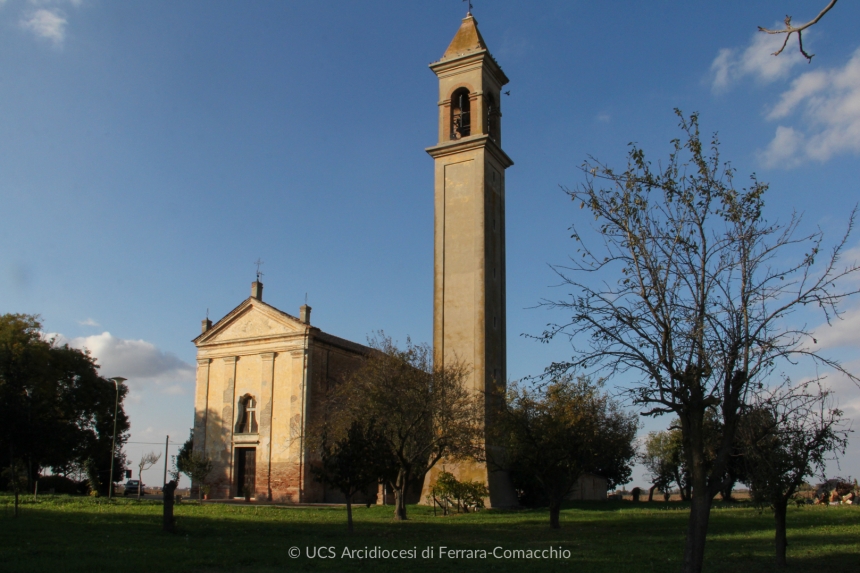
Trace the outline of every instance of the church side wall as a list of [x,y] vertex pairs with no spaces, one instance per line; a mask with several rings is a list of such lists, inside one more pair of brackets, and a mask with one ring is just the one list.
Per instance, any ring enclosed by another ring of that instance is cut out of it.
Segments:
[[[313,347],[312,358],[310,396],[308,412],[308,426],[313,427],[321,423],[324,413],[323,404],[328,391],[345,380],[347,376],[360,367],[363,362],[363,355],[356,352],[323,342],[317,341]],[[344,499],[342,493],[330,489],[317,482],[310,473],[310,468],[320,460],[310,447],[307,453],[308,459],[308,485],[306,489],[306,502],[344,503]]]

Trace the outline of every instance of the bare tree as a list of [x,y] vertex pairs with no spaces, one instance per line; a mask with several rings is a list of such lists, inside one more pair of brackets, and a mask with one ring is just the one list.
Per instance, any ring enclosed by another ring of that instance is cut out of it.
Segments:
[[408,339],[405,349],[399,348],[390,338],[381,333],[369,343],[376,351],[369,356],[363,365],[334,390],[335,398],[345,410],[345,419],[362,419],[375,420],[377,434],[387,450],[393,469],[390,481],[395,493],[395,519],[406,519],[406,490],[423,478],[430,469],[443,458],[454,460],[477,454],[483,441],[482,421],[479,406],[483,398],[469,391],[464,384],[468,370],[460,363],[438,365],[433,362],[432,350],[426,345],[414,345]]
[[742,418],[737,430],[746,472],[746,479],[755,502],[773,507],[774,512],[776,558],[777,566],[786,566],[786,520],[788,503],[806,478],[818,470],[822,472],[829,453],[844,453],[847,443],[848,428],[842,423],[843,412],[830,404],[831,393],[817,379],[792,387],[788,382],[774,389],[766,389],[757,395],[748,412]]
[[787,14],[784,21],[786,28],[781,30],[772,30],[759,26],[757,30],[770,34],[785,34],[785,40],[781,48],[771,55],[777,56],[784,50],[792,33],[796,33],[798,38],[799,50],[809,62],[815,54],[809,54],[804,50],[802,40],[802,31],[817,23],[837,2],[837,0],[830,0],[827,6],[813,19],[806,23],[799,26],[791,26],[792,17]]
[[161,456],[161,453],[150,452],[143,455],[138,465],[139,469],[139,481],[137,499],[140,500],[143,488],[142,473],[145,470],[150,468],[158,462]]
[[[584,246],[575,227],[572,236],[580,244],[579,255],[566,267],[554,267],[564,284],[574,289],[568,299],[543,303],[573,314],[569,322],[549,325],[542,337],[547,340],[560,335],[570,338],[574,354],[571,360],[553,365],[547,375],[576,368],[610,375],[629,374],[628,395],[650,415],[674,413],[679,419],[692,486],[691,509],[685,545],[684,572],[701,572],[712,498],[724,487],[740,410],[753,386],[767,379],[781,361],[805,357],[850,376],[839,363],[813,350],[814,340],[805,326],[791,326],[789,315],[804,308],[819,308],[828,322],[839,314],[838,303],[859,289],[842,289],[842,280],[859,270],[856,262],[840,268],[839,261],[855,219],[854,211],[849,215],[848,230],[829,254],[822,251],[822,231],[798,237],[799,215],[784,223],[768,223],[763,216],[765,185],[752,177],[749,189],[737,189],[733,183],[734,170],[720,159],[716,136],[707,151],[700,139],[697,114],[686,118],[676,109],[685,140],[676,140],[665,168],[654,170],[639,147],[631,145],[626,170],[619,172],[593,159],[583,165],[586,183],[566,193],[595,217],[604,247],[599,254]],[[706,411],[716,410],[719,441],[711,461],[707,458]],[[798,248],[806,252],[792,263],[785,263]]]

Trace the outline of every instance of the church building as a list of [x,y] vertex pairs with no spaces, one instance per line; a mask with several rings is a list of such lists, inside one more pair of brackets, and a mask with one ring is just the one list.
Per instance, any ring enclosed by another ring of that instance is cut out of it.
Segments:
[[[435,163],[433,348],[435,363],[461,362],[469,366],[468,388],[483,399],[489,413],[489,401],[506,382],[505,197],[505,170],[514,163],[502,148],[501,100],[508,78],[487,48],[473,16],[469,12],[440,60],[430,65],[439,82],[437,143],[426,150]],[[337,498],[313,481],[307,466],[314,460],[302,438],[317,412],[318,399],[326,388],[360,365],[369,348],[322,332],[310,324],[310,308],[302,305],[298,319],[263,302],[261,282],[253,283],[251,296],[214,325],[204,320],[203,333],[194,340],[198,350],[194,447],[214,461],[212,497],[220,498],[240,496],[247,490],[256,499],[298,502],[323,502]],[[444,464],[459,479],[487,483],[490,494],[488,506],[513,506],[518,502],[508,476],[479,462]],[[582,479],[573,497],[580,499],[606,499],[606,481],[594,475]],[[432,484],[442,467],[434,468],[426,476],[424,490]],[[487,458],[491,459],[495,449],[487,443]]]
[[202,333],[192,341],[197,347],[197,371],[193,439],[195,451],[203,453],[213,461],[213,470],[206,482],[211,486],[210,496],[215,499],[249,496],[258,500],[289,502],[321,502],[339,500],[313,479],[309,470],[310,454],[304,440],[307,421],[318,415],[319,398],[329,385],[339,382],[349,372],[360,366],[369,348],[326,333],[311,325],[311,307],[302,304],[297,318],[263,302],[263,284],[258,280],[252,284],[250,297],[213,325],[208,319],[203,321]]

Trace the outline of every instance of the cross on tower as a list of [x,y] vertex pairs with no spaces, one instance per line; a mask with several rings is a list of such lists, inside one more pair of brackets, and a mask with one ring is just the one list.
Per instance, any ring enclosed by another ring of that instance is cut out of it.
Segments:
[[257,269],[256,273],[257,277],[257,280],[259,283],[263,274],[260,269],[261,265],[265,263],[259,258],[258,259],[254,264],[256,265]]
[[467,2],[468,4],[468,12],[470,15],[473,8],[472,1],[470,0],[462,0],[463,2]]

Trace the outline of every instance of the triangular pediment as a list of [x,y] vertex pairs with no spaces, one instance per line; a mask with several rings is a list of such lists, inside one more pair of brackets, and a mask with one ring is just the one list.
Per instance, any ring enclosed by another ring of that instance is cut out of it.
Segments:
[[211,344],[285,336],[302,333],[306,330],[307,326],[299,320],[271,306],[252,298],[247,300],[194,341],[198,346]]

